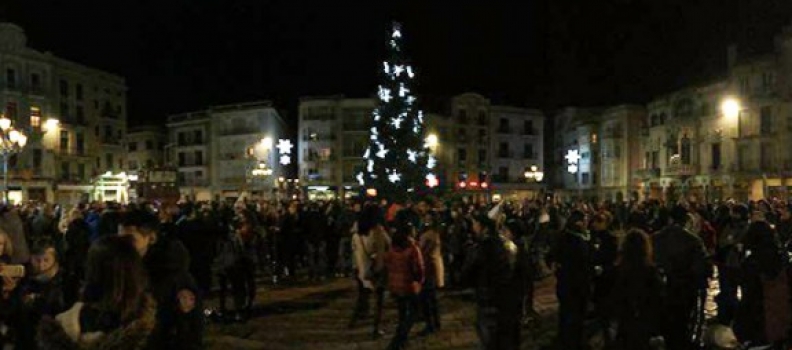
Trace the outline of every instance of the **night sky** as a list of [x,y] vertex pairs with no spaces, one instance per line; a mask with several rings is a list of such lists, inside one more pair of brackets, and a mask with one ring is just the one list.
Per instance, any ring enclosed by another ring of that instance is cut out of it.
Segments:
[[628,102],[643,103],[655,95],[717,77],[725,72],[726,45],[739,42],[741,51],[766,52],[772,47],[772,36],[792,20],[792,0],[580,0],[468,1],[388,1],[350,2],[238,0],[123,0],[104,1],[0,0],[0,18],[25,27],[31,47],[124,76],[127,80],[130,124],[162,123],[166,115],[218,104],[270,98],[294,120],[299,96],[341,94],[355,98],[373,94],[391,20],[403,21],[407,50],[417,69],[420,95],[444,97],[468,91],[481,92],[496,102],[541,108],[549,111],[565,104],[597,106]]

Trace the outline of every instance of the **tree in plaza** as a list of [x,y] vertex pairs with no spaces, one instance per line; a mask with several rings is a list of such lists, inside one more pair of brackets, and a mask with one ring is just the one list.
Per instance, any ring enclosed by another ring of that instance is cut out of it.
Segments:
[[372,114],[372,126],[370,130],[370,139],[368,147],[364,154],[365,162],[363,171],[357,175],[359,183],[369,189],[376,189],[379,197],[391,200],[403,200],[425,191],[427,186],[436,186],[437,180],[432,171],[436,162],[430,154],[424,138],[423,113],[415,106],[416,100],[411,91],[414,81],[414,71],[403,51],[402,44],[403,37],[400,23],[394,23],[389,40],[388,55],[382,66],[381,79],[378,89],[378,104]]

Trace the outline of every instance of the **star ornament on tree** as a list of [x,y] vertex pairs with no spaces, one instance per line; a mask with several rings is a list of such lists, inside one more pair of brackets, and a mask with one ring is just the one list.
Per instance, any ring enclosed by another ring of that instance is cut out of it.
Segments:
[[290,154],[293,147],[293,145],[289,139],[279,139],[278,143],[276,147],[277,148],[278,148],[280,154]]
[[390,89],[380,86],[379,89],[379,96],[381,100],[387,103],[388,102],[392,99]]
[[401,179],[401,175],[394,171],[390,174],[388,176],[389,181],[393,183],[399,182]]
[[363,173],[358,173],[356,177],[357,180],[360,185],[363,186],[365,183]]
[[417,152],[416,152],[412,150],[407,150],[408,159],[412,162],[415,163],[417,162]]

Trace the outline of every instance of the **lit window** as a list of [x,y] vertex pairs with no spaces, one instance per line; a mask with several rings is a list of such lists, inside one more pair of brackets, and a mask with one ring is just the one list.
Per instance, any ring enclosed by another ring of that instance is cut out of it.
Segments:
[[30,123],[31,127],[37,128],[41,126],[41,115],[40,108],[35,106],[31,106],[30,111]]
[[596,133],[592,134],[591,138],[591,142],[596,144],[598,139],[598,138]]

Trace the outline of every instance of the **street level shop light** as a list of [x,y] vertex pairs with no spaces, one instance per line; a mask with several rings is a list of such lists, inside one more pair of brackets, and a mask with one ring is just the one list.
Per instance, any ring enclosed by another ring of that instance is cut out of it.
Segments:
[[8,166],[8,164],[10,157],[21,152],[27,143],[27,136],[20,131],[12,127],[12,121],[3,114],[0,118],[0,157],[2,157],[3,167],[3,181],[4,203],[9,204]]

